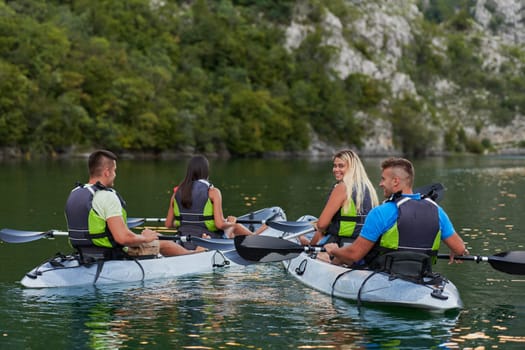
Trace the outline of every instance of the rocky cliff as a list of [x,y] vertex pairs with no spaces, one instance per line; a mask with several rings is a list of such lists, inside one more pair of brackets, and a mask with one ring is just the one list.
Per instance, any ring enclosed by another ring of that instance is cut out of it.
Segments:
[[[431,77],[422,81],[413,75],[414,70],[407,69],[405,56],[413,54],[418,41],[427,40],[433,56],[450,64],[451,43],[458,38],[458,28],[462,39],[460,47],[474,43],[475,51],[472,55],[481,80],[493,81],[506,80],[502,72],[522,80],[524,73],[525,53],[522,48],[525,41],[525,5],[522,0],[478,0],[466,9],[466,20],[454,28],[444,23],[435,23],[430,26],[424,12],[428,5],[425,1],[347,1],[345,10],[335,14],[328,7],[323,9],[320,23],[312,23],[309,19],[307,7],[298,5],[292,23],[286,28],[287,48],[292,51],[299,46],[309,33],[322,28],[324,45],[338,48],[331,65],[340,78],[344,79],[351,74],[360,73],[387,84],[390,90],[389,97],[383,101],[382,108],[385,115],[390,113],[394,99],[409,98],[423,105],[417,117],[422,119],[437,136],[433,153],[441,153],[451,151],[447,144],[458,137],[485,145],[483,152],[520,152],[524,150],[525,122],[523,111],[513,105],[509,115],[502,123],[498,116],[500,109],[491,107],[501,105],[507,97],[498,95],[496,89],[487,88],[487,82],[463,84],[460,77],[438,72],[428,72]],[[365,113],[358,114],[371,132],[361,151],[367,154],[384,154],[400,152],[400,148],[395,139],[395,129],[388,118],[371,117]],[[314,140],[311,149],[312,153],[327,148],[326,144]]]

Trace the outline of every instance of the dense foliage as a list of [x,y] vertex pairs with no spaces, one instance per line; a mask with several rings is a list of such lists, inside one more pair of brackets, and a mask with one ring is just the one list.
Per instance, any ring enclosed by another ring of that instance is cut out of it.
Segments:
[[[423,140],[417,136],[420,128],[427,128],[424,122],[407,124],[410,118],[417,118],[422,110],[420,102],[391,98],[386,84],[361,74],[352,74],[342,81],[331,69],[330,61],[338,49],[322,43],[322,28],[317,24],[326,5],[334,14],[349,16],[343,1],[309,1],[309,19],[317,30],[312,30],[299,47],[288,52],[285,47],[285,26],[289,25],[296,2],[288,0],[247,0],[187,1],[131,0],[123,1],[93,0],[5,1],[0,2],[0,147],[13,147],[29,153],[58,153],[81,148],[104,147],[119,151],[175,151],[224,152],[241,156],[283,151],[300,151],[308,148],[312,129],[324,140],[333,144],[362,145],[368,127],[355,115],[359,110],[375,118],[384,118],[392,122],[400,148],[407,153],[422,154],[435,140],[435,136],[428,132]],[[517,108],[525,108],[525,99],[517,91],[523,91],[525,82],[509,75],[502,78],[482,76],[475,54],[476,42],[464,40],[460,35],[451,38],[448,49],[451,60],[445,60],[430,49],[430,41],[423,33],[407,56],[405,68],[425,97],[424,85],[433,74],[449,77],[467,88],[484,83],[492,93],[502,96],[501,102],[489,102],[479,108],[491,109],[505,122]],[[432,31],[448,16],[456,31],[464,30],[466,12],[450,10],[449,1],[430,1],[425,13]],[[386,113],[380,108],[386,99],[392,99],[392,108]],[[357,40],[352,44],[366,54],[362,41]]]
[[142,0],[118,1],[93,1],[89,0],[37,2],[29,0],[18,0],[0,4],[0,146],[15,146],[31,152],[62,152],[74,147],[102,146],[118,150],[146,151],[183,150],[188,148],[208,152],[226,151],[238,155],[259,154],[269,151],[293,151],[305,149],[309,142],[309,126],[319,130],[325,139],[353,144],[361,143],[359,125],[352,116],[351,93],[359,88],[360,80],[356,80],[351,91],[329,72],[329,52],[315,49],[319,39],[315,35],[294,53],[287,52],[283,46],[284,34],[278,23],[290,17],[291,1],[197,1],[159,2]]

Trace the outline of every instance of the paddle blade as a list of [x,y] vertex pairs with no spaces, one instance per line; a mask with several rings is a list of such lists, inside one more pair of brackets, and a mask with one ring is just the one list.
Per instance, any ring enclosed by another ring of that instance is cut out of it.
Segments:
[[210,250],[229,250],[234,249],[234,243],[232,239],[210,238],[209,239],[192,236],[188,239],[197,246],[201,246]]
[[127,218],[127,224],[128,228],[133,228],[141,225],[144,223],[145,219],[141,218]]
[[525,275],[525,251],[512,251],[508,252],[504,252],[496,254],[492,256],[488,257],[488,261],[491,266],[495,269],[509,274],[521,275]]
[[294,221],[271,221],[266,223],[268,226],[276,230],[285,232],[290,233],[295,233],[304,232],[313,229],[313,223]]
[[13,229],[5,228],[0,231],[0,239],[5,242],[10,243],[25,243],[38,240],[45,237],[53,237],[53,231],[42,232],[32,231],[25,231]]
[[415,193],[419,193],[426,196],[431,199],[437,203],[441,201],[443,199],[445,190],[444,186],[440,183],[435,183],[431,184],[416,188],[412,191]]
[[298,256],[301,252],[306,251],[304,247],[289,241],[279,238],[267,236],[253,235],[249,235],[247,236],[236,236],[234,239],[236,249],[240,256],[246,260],[258,262],[273,262],[292,259]]

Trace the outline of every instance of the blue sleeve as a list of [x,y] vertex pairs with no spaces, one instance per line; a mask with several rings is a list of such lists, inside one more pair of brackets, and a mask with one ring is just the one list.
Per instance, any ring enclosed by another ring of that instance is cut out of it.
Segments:
[[439,218],[441,233],[441,239],[443,240],[448,238],[454,234],[456,232],[451,221],[450,220],[448,216],[445,212],[441,207],[438,207]]
[[387,202],[371,210],[367,216],[364,224],[359,235],[364,238],[368,240],[373,242],[377,242],[381,235],[394,225],[397,219],[397,208],[395,203],[391,202]]

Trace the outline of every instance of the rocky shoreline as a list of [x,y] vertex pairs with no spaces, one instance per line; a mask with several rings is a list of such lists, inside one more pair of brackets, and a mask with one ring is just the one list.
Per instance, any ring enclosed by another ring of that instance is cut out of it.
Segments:
[[[87,158],[92,151],[96,149],[72,150],[60,153],[44,154],[34,154],[10,147],[0,148],[0,162],[22,160],[38,160]],[[254,155],[251,157],[268,158],[321,158],[330,157],[338,150],[346,147],[342,147],[313,145],[307,150],[299,152],[267,152],[261,155]],[[182,159],[191,157],[194,153],[190,151],[166,151],[158,153],[152,152],[140,152],[125,151],[121,152],[117,152],[120,158],[125,159],[156,159],[163,160]],[[366,150],[362,150],[349,147],[357,151],[361,157],[380,157],[403,156],[401,152],[394,150],[390,151]],[[487,152],[482,155],[499,156],[525,156],[525,148],[505,148],[492,152]],[[429,157],[444,157],[456,155],[466,155],[471,153],[434,152],[427,155]],[[218,153],[206,153],[206,157],[227,159],[232,158],[232,155],[226,152]]]

